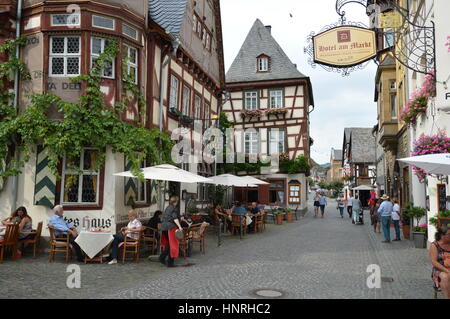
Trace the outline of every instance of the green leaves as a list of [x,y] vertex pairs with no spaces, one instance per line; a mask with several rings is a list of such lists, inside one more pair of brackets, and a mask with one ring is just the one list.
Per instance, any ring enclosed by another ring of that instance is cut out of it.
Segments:
[[[123,95],[123,101],[111,108],[105,104],[104,96],[100,89],[102,68],[110,61],[114,59],[119,50],[116,41],[108,40],[109,44],[96,60],[95,66],[91,70],[90,74],[83,74],[70,80],[74,82],[81,82],[85,84],[85,93],[77,103],[66,102],[54,94],[45,93],[30,95],[31,102],[18,116],[11,104],[14,96],[6,90],[0,90],[0,158],[5,158],[12,143],[13,139],[17,140],[19,149],[23,152],[23,160],[18,163],[11,162],[8,168],[0,173],[1,177],[20,174],[20,168],[24,167],[24,162],[34,150],[35,144],[40,144],[47,148],[50,161],[49,166],[55,176],[59,178],[58,165],[61,159],[65,156],[69,159],[80,158],[83,147],[90,147],[98,149],[97,170],[104,166],[107,147],[111,147],[113,153],[122,153],[132,162],[131,171],[138,173],[143,159],[147,159],[147,164],[171,163],[170,154],[173,144],[167,133],[154,129],[149,130],[144,128],[146,103],[139,89],[130,76],[125,77],[125,91]],[[144,110],[139,121],[140,126],[122,121],[121,116],[127,106],[132,103],[131,99],[138,101],[139,108]],[[24,64],[11,60],[0,64],[0,84],[11,72],[24,70]],[[48,118],[49,106],[55,106],[57,111],[63,113],[63,119],[59,121],[53,121]],[[0,49],[12,51],[13,42],[6,42]],[[25,42],[16,40],[15,45]],[[75,165],[72,169],[79,170]]]

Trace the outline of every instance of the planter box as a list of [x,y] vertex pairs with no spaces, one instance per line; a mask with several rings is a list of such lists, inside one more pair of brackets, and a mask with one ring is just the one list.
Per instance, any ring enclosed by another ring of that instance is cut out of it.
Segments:
[[278,225],[282,225],[283,223],[283,216],[282,214],[278,214],[276,215],[275,216],[276,220],[276,224]]
[[410,225],[403,225],[402,227],[403,235],[404,239],[410,239]]
[[286,220],[289,224],[290,223],[294,221],[294,213],[286,213]]
[[415,248],[426,248],[426,233],[424,232],[413,232],[413,238],[415,246]]

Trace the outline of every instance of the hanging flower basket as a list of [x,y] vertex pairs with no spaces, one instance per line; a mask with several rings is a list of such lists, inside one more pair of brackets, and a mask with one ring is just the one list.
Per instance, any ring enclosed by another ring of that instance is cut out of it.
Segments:
[[401,110],[400,115],[401,120],[408,124],[415,124],[419,115],[426,112],[427,107],[429,102],[432,98],[436,96],[435,73],[433,69],[428,76],[426,76],[424,83],[420,89],[412,93],[411,98],[407,102],[405,108]]
[[[430,136],[423,134],[413,143],[413,152],[410,154],[413,156],[417,156],[431,154],[450,153],[450,138],[446,136],[443,131],[439,131],[436,135]],[[426,175],[432,176],[436,176],[432,174],[428,174],[423,170],[413,165],[413,169],[417,177],[421,180],[425,179]]]

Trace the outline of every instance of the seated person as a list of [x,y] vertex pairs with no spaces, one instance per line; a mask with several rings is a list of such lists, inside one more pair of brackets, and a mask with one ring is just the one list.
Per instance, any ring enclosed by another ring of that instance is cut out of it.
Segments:
[[84,261],[83,256],[81,250],[79,246],[75,241],[75,239],[78,235],[77,231],[73,225],[65,221],[63,217],[64,210],[62,205],[58,205],[53,208],[54,214],[49,221],[49,225],[55,229],[54,233],[56,237],[60,235],[65,235],[69,234],[69,239],[72,246],[75,250],[77,258],[77,261],[82,262]]
[[244,208],[240,202],[236,202],[236,203],[233,209],[232,210],[232,214],[235,214],[246,215],[247,211],[246,212],[245,206]]
[[150,218],[146,225],[148,227],[158,230],[158,232],[156,235],[157,238],[159,238],[159,233],[161,226],[161,219],[162,211],[158,210],[157,210],[154,214],[152,218]]
[[227,229],[231,231],[231,220],[227,217],[229,217],[229,210],[225,210],[221,205],[217,205],[215,211],[217,218],[223,221],[223,222],[226,221],[226,225]]
[[130,210],[128,213],[129,222],[127,227],[122,227],[119,234],[114,235],[114,239],[111,245],[112,251],[111,256],[112,260],[107,264],[116,264],[118,255],[119,245],[122,241],[123,243],[126,235],[130,239],[134,240],[134,241],[139,239],[139,234],[137,231],[141,230],[142,224],[137,218],[137,214],[134,210]]
[[432,275],[433,280],[436,287],[440,287],[442,291],[443,297],[446,299],[450,299],[450,229],[446,226],[441,226],[437,231],[435,235],[435,241],[431,245],[429,252],[430,260],[433,266]]

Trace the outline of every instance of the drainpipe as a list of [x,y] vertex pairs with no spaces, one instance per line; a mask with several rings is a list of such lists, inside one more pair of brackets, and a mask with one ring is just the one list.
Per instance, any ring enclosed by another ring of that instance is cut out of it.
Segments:
[[[167,77],[167,73],[164,72],[164,68],[167,66],[171,59],[176,57],[177,50],[180,44],[179,36],[171,36],[171,44],[168,48],[172,47],[172,51],[171,55],[167,55],[165,58],[163,53],[161,59],[165,59],[164,60],[161,66],[160,73],[160,96],[159,107],[160,105],[159,114],[159,128],[162,133],[163,129],[163,101],[164,97],[163,96],[164,92],[165,78]],[[164,200],[161,186],[159,189],[159,209],[164,211]]]
[[[17,7],[16,30],[16,39],[20,38],[21,32],[22,4],[24,0],[17,0]],[[18,110],[19,88],[19,73],[16,69],[14,79],[14,95],[13,106],[17,114]],[[12,184],[13,191],[13,196],[12,200],[11,211],[15,211],[17,207],[18,187],[18,175],[13,175],[13,186]],[[15,146],[15,158],[16,164],[20,159],[20,152],[17,146],[18,146],[17,141],[14,141]],[[16,58],[19,59],[20,57],[20,50],[19,46],[16,46]]]

